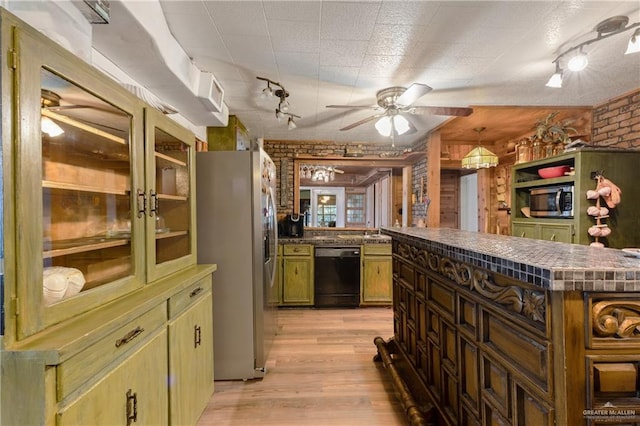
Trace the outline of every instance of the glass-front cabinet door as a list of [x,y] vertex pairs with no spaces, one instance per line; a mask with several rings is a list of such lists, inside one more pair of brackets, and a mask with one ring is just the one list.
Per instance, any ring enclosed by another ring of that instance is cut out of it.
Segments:
[[195,135],[155,110],[145,109],[145,116],[147,163],[147,177],[149,212],[147,218],[147,259],[149,280],[153,281],[172,271],[195,263],[195,211],[192,198],[194,193]]
[[17,309],[17,337],[22,338],[53,324],[116,298],[142,285],[144,281],[144,219],[138,217],[138,188],[142,189],[143,104],[116,83],[100,75],[86,64],[61,48],[40,42],[36,35],[16,30],[16,88],[16,152],[18,160],[15,165],[16,217]]

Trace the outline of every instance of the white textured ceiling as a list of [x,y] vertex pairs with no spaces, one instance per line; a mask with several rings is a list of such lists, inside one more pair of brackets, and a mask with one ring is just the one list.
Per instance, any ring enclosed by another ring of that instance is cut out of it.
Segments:
[[[346,1],[191,1],[159,0],[170,30],[178,42],[199,69],[212,72],[223,86],[228,107],[249,129],[253,137],[280,139],[388,142],[375,131],[372,121],[348,131],[337,130],[370,115],[373,111],[326,109],[328,104],[375,105],[375,91],[390,86],[407,86],[414,82],[426,83],[434,89],[417,101],[414,105],[453,106],[508,105],[555,106],[564,105],[592,106],[640,87],[640,54],[623,55],[632,31],[610,37],[584,48],[590,59],[590,66],[579,74],[566,71],[562,89],[544,87],[554,68],[552,62],[560,52],[596,35],[594,28],[598,22],[615,15],[628,15],[631,23],[640,21],[639,1]],[[286,122],[280,123],[275,119],[276,97],[263,102],[258,95],[266,85],[255,77],[260,76],[282,83],[290,94],[291,112],[301,116],[297,129],[287,130]],[[439,116],[412,116],[419,133],[395,139],[397,144],[412,143],[447,118]]]

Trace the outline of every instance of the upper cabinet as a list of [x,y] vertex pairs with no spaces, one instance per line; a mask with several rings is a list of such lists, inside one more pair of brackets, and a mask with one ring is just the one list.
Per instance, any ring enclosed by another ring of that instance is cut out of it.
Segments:
[[[52,325],[120,297],[183,267],[195,264],[193,189],[194,135],[155,110],[145,109],[145,104],[115,82],[34,31],[13,26],[10,38],[5,24],[3,31],[3,49],[9,52],[9,72],[3,71],[3,131],[14,133],[15,162],[12,176],[15,202],[15,233],[8,232],[7,244],[14,245],[16,285],[5,289],[5,298],[16,301],[9,308],[16,319],[14,333],[13,322],[7,322],[7,338],[19,340]],[[14,86],[13,97],[7,90]],[[7,124],[7,115],[14,118]]]
[[149,279],[154,280],[172,271],[195,263],[195,212],[192,201],[195,181],[192,167],[195,162],[195,137],[192,133],[170,120],[156,110],[145,109],[145,122],[147,146],[147,193],[148,197],[147,238],[149,273]]

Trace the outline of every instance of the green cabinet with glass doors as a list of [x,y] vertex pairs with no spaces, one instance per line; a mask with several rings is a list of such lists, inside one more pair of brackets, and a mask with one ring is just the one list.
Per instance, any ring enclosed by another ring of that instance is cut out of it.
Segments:
[[196,265],[194,178],[195,135],[135,97],[122,86],[1,8],[0,45],[4,60],[0,68],[4,187],[5,243],[4,330],[1,349],[2,365],[1,388],[16,390],[1,393],[1,424],[50,424],[57,417],[60,424],[71,424],[103,403],[102,391],[125,387],[129,362],[144,369],[151,363],[163,372],[151,375],[139,393],[131,384],[132,396],[111,396],[119,404],[112,415],[127,413],[137,394],[139,409],[149,393],[154,417],[142,417],[161,424],[168,417],[167,354],[168,300],[180,291],[211,275],[216,265]]

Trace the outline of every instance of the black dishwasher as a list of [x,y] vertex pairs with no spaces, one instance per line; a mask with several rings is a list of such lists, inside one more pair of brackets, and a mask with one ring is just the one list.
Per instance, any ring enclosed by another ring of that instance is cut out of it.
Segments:
[[342,246],[340,247],[315,247],[314,283],[314,306],[319,308],[340,307],[359,307],[360,295],[360,246],[348,247]]

